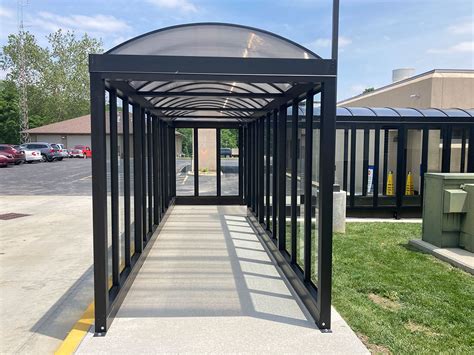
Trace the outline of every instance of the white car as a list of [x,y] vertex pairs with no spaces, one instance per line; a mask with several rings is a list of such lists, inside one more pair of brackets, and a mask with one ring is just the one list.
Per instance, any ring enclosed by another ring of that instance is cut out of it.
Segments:
[[25,161],[30,164],[36,161],[39,162],[40,162],[43,160],[41,152],[38,150],[30,150],[23,148],[22,149],[25,153]]
[[63,144],[57,144],[59,143],[55,144],[56,145],[59,147],[59,153],[61,156],[61,157],[65,158],[69,158],[70,155],[68,149],[67,150]]

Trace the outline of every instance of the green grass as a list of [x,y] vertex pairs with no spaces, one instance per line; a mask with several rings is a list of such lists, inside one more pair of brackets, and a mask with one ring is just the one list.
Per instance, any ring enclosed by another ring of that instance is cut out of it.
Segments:
[[346,234],[338,234],[334,235],[333,280],[333,305],[353,329],[373,352],[414,353],[457,353],[474,354],[474,277],[431,256],[418,251],[408,245],[409,239],[421,236],[421,225],[396,223],[348,223]]

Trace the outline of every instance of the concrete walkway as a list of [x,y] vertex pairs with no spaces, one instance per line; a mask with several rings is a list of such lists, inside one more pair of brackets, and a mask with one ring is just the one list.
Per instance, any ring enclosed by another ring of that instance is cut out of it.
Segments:
[[105,337],[94,337],[92,328],[77,350],[78,353],[258,353],[368,353],[366,348],[334,309],[332,332],[324,333],[318,330],[314,323],[274,264],[247,220],[245,207],[238,206],[175,206],[163,228]]

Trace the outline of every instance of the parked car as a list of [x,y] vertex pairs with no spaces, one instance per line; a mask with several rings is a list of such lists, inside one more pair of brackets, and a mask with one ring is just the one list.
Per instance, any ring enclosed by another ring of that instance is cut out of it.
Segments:
[[63,160],[64,156],[62,155],[62,151],[59,146],[58,144],[51,144],[51,146],[55,151],[56,149],[56,151],[58,155],[56,158],[56,160],[61,161]]
[[10,155],[5,153],[6,154],[0,154],[0,167],[6,167],[10,164],[13,164],[14,161],[13,156]]
[[230,158],[232,154],[232,152],[231,148],[221,148],[220,151],[221,158],[223,156],[225,158]]
[[69,153],[68,148],[67,150],[63,144],[54,144],[57,145],[59,147],[59,151],[60,155],[64,158],[69,158]]
[[90,147],[85,145],[76,145],[75,144],[74,149],[81,149],[85,158],[91,158],[92,156],[92,152]]
[[24,148],[26,149],[23,150],[25,154],[25,161],[30,164],[36,161],[37,162],[41,161],[43,160],[42,156],[41,151],[37,150],[29,149]]
[[83,153],[82,149],[72,148],[69,152],[71,158],[82,158],[84,157],[84,153]]
[[49,143],[41,142],[37,142],[33,143],[26,143],[19,146],[23,149],[34,150],[40,150],[43,161],[51,162],[55,160],[62,160],[62,158],[59,152],[58,151],[58,147]]
[[5,153],[11,155],[14,160],[13,164],[18,165],[24,162],[25,160],[25,155],[23,151],[15,149],[13,145],[1,144],[0,145],[0,152],[1,154]]

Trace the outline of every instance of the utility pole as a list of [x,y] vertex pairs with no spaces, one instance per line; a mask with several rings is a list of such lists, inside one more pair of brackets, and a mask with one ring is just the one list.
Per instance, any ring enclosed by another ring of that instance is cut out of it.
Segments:
[[23,22],[23,8],[27,3],[27,1],[24,5],[23,0],[17,0],[18,10],[18,20],[19,58],[19,76],[18,80],[19,94],[19,107],[20,131],[21,143],[26,143],[30,142],[30,137],[28,132],[26,132],[29,128],[28,108],[27,89],[27,80],[28,82],[27,73],[25,51],[25,39],[26,39]]

